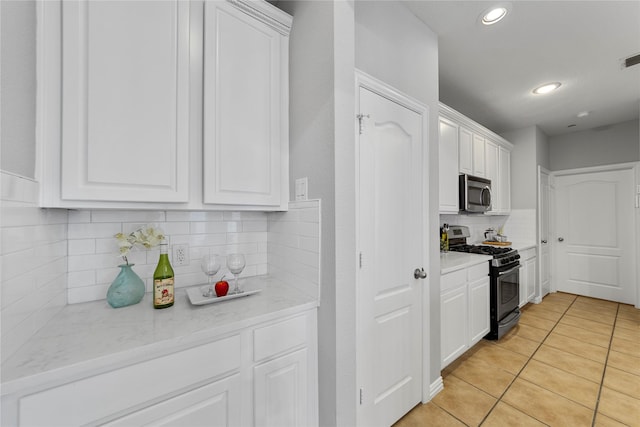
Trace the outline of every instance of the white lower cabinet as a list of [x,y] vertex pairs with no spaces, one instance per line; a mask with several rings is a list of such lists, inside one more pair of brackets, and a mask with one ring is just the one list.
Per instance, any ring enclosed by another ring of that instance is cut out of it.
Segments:
[[486,335],[490,329],[490,310],[489,301],[490,283],[488,262],[480,264],[446,274],[441,276],[441,368],[446,367]]
[[110,427],[120,427],[144,425],[161,426],[179,425],[186,426],[205,426],[222,427],[240,425],[241,421],[242,402],[240,390],[241,381],[239,373],[214,382],[164,401],[105,424]]
[[254,368],[255,427],[270,426],[299,426],[307,424],[307,409],[308,399],[306,387],[308,382],[307,375],[307,349],[303,349],[259,365]]
[[519,288],[520,298],[519,306],[521,307],[534,300],[535,296],[537,269],[537,263],[536,248],[530,248],[520,252],[521,259],[520,282]]
[[3,396],[3,425],[34,426],[63,426],[94,425],[123,426],[141,425],[222,426],[316,426],[318,422],[317,363],[317,327],[316,308],[303,313],[241,330],[223,337],[213,338],[211,342],[135,363],[120,362],[117,369],[84,374],[81,378],[59,379],[56,384],[47,383]]

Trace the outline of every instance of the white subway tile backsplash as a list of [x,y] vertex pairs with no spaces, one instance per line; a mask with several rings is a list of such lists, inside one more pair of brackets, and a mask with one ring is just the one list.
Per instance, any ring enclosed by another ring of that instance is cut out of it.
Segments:
[[267,242],[268,252],[268,264],[269,274],[313,296],[320,297],[320,206],[320,202],[316,200],[311,201],[290,203],[288,212],[271,213],[269,217],[269,230]]
[[3,172],[0,173],[2,203],[0,209],[2,220],[0,225],[2,274],[1,279],[2,307],[0,336],[2,351],[2,362],[8,358],[66,304],[67,268],[66,262],[67,252],[67,233],[68,211],[58,209],[42,209],[38,207],[39,186],[35,181]]
[[91,212],[91,223],[98,223],[104,222],[108,223],[119,222],[150,223],[164,222],[166,217],[164,211],[138,211],[116,210],[95,211],[95,210]]
[[237,232],[241,231],[241,222],[232,222],[224,221],[222,222],[191,222],[191,234],[207,234],[227,232]]
[[179,221],[183,222],[206,221],[223,221],[223,212],[217,211],[211,211],[213,212],[205,211],[182,212],[178,211],[166,211],[166,222]]
[[74,223],[87,223],[91,222],[91,212],[87,210],[69,210],[68,219],[69,224]]
[[75,240],[68,240],[68,255],[92,254],[96,253],[96,239],[79,239]]
[[110,223],[88,223],[68,224],[68,239],[103,238],[112,237],[117,233],[121,232],[123,227],[121,223],[114,222]]

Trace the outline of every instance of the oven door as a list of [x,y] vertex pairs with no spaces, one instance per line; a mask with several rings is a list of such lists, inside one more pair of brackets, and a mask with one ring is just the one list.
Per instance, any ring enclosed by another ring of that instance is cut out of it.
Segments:
[[494,280],[496,280],[496,310],[497,320],[500,321],[519,306],[519,281],[520,283],[519,271],[522,266],[518,263],[517,265],[498,269],[494,276]]

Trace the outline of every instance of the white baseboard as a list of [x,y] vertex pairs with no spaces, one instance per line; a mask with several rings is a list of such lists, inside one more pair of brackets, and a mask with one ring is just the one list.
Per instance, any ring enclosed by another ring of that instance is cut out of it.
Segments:
[[434,382],[430,384],[428,400],[422,402],[426,403],[434,398],[438,393],[444,389],[444,385],[443,380],[441,376],[439,376]]

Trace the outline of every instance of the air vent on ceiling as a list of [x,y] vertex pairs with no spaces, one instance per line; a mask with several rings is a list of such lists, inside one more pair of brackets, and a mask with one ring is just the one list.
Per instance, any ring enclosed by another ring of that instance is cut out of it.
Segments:
[[626,68],[639,64],[640,64],[640,53],[635,55],[627,58],[623,60],[623,67]]

